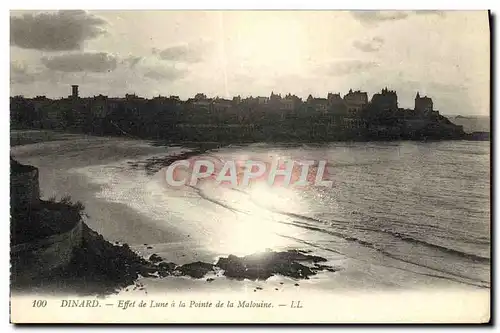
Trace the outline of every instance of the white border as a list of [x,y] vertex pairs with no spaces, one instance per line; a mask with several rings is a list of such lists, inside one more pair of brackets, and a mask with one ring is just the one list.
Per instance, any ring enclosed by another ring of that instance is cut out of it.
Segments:
[[[8,48],[9,30],[9,24],[7,11],[11,9],[35,9],[39,8],[48,9],[137,9],[270,9],[390,9],[428,9],[477,10],[492,9],[494,13],[498,13],[498,1],[476,0],[472,2],[465,2],[434,0],[406,1],[366,1],[355,0],[340,2],[314,0],[288,1],[250,0],[240,1],[218,0],[207,1],[185,0],[176,2],[152,1],[145,0],[141,1],[121,1],[112,4],[94,0],[88,0],[83,3],[83,8],[79,6],[77,2],[59,1],[46,1],[42,3],[35,1],[17,1],[4,11],[1,20],[2,47]],[[0,124],[5,127],[0,133],[1,146],[0,175],[0,187],[2,200],[0,207],[3,218],[1,222],[5,230],[1,233],[4,238],[2,251],[0,251],[1,267],[5,270],[0,275],[2,290],[1,310],[2,318],[2,323],[8,331],[13,330],[14,326],[7,324],[9,320],[9,292],[8,288],[9,282],[8,264],[9,260],[9,239],[8,235],[9,209],[7,199],[9,195],[8,161],[9,141],[8,125],[9,121],[8,108],[9,86],[7,79],[9,75],[9,49],[1,53],[2,59],[2,78],[1,82],[4,99],[3,107],[0,113]],[[495,239],[498,239],[499,226],[496,222]],[[496,117],[494,127],[498,128],[500,120]],[[494,95],[498,96],[499,91],[498,84],[495,88]],[[495,44],[498,44],[498,34],[495,34]],[[494,156],[498,156],[498,144]],[[421,327],[427,331],[434,328]],[[495,205],[500,200],[496,195]],[[181,330],[181,327],[170,330]],[[497,278],[493,283],[497,286]],[[496,76],[498,69],[492,75]],[[128,329],[138,329],[132,326]],[[63,328],[68,331],[73,328]],[[496,262],[491,265],[496,267]],[[8,2],[2,2],[3,6]],[[500,24],[496,19],[496,25]],[[94,330],[102,330],[101,327]],[[219,331],[215,327],[214,332]],[[250,329],[240,329],[244,331]]]

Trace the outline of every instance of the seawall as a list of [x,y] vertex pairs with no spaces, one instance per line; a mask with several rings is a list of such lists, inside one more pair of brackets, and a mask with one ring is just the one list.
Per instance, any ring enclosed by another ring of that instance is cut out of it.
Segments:
[[71,230],[34,241],[18,244],[11,247],[12,274],[12,283],[21,280],[31,279],[48,274],[55,269],[63,267],[69,264],[72,259],[74,250],[82,245],[82,229],[83,223],[80,219]]

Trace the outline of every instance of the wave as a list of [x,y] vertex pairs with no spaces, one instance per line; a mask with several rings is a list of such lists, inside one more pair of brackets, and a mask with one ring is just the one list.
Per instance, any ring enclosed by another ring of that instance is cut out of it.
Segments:
[[[447,276],[436,274],[427,273],[420,271],[415,271],[407,268],[390,265],[386,263],[377,263],[377,265],[385,267],[390,268],[401,270],[415,274],[448,280],[473,286],[481,288],[489,288],[489,284],[485,281],[477,281],[480,282],[484,282],[481,284],[461,280],[462,276],[454,276],[451,274],[453,276]],[[326,251],[331,252],[342,255],[346,255],[346,254],[314,243],[305,241],[301,239],[292,236],[284,235],[279,235],[279,236],[291,239],[297,242],[316,248]],[[436,268],[427,267],[407,261],[403,260],[400,258],[395,257],[390,254],[380,251],[386,256],[396,260],[402,261],[407,263],[412,264],[445,274],[449,274],[449,273],[444,271],[435,269]],[[355,259],[364,261],[359,258]]]
[[355,227],[359,230],[364,230],[376,232],[381,232],[392,235],[396,238],[409,242],[422,245],[436,249],[438,249],[450,254],[452,254],[473,260],[478,262],[485,263],[490,263],[490,258],[484,257],[474,254],[472,254],[454,249],[440,245],[432,243],[413,237],[409,235],[397,232],[381,229],[367,228]]
[[[411,243],[425,246],[431,248],[440,250],[446,253],[469,259],[473,261],[482,263],[489,264],[491,260],[490,258],[462,251],[441,245],[429,242],[404,233],[388,230],[384,228],[370,228],[352,224],[348,227],[344,227],[345,221],[324,220],[296,213],[282,211],[259,205],[260,207],[285,216],[304,220],[325,225],[334,226],[339,229],[342,229],[348,232],[349,228],[357,230],[374,232],[387,234],[392,236],[397,239]],[[302,224],[295,224],[295,226],[306,227],[307,229],[330,234],[344,239],[348,241],[355,241],[360,244],[374,246],[375,244],[338,232],[336,232],[320,227]],[[220,205],[235,212],[234,208],[220,201],[208,197],[207,195],[203,194],[204,198],[212,202]],[[488,240],[478,240],[476,241],[472,240],[472,243],[487,245],[489,244]],[[427,225],[425,226],[433,229],[442,230],[437,226]],[[232,189],[247,195],[247,192],[237,189]],[[238,212],[245,213],[245,212],[237,210]],[[285,224],[290,222],[281,222]]]
[[[326,225],[339,227],[346,230],[350,228],[363,231],[368,231],[388,234],[398,239],[409,242],[426,246],[432,248],[441,250],[447,253],[459,256],[483,263],[490,263],[490,258],[484,257],[436,244],[425,241],[406,234],[388,230],[383,228],[369,228],[351,224],[348,228],[343,226],[344,222],[339,222],[331,220],[324,220],[300,214],[281,211],[274,211],[275,213],[279,213],[288,217],[297,218],[315,223],[320,223]],[[330,234],[351,241],[356,241],[362,245],[369,243],[351,236],[319,227],[307,225],[308,229]],[[478,240],[476,243],[488,245],[490,242]],[[438,227],[429,225],[428,227],[438,229]],[[299,224],[296,226],[305,227],[304,224]]]
[[[380,248],[378,244],[355,237],[346,235],[341,233],[323,229],[321,228],[312,226],[307,224],[303,224],[297,221],[293,222],[288,222],[282,221],[278,223],[282,223],[311,230],[329,234],[343,239],[350,242],[354,242],[365,247],[372,249],[379,252],[387,257],[407,263],[426,268],[458,278],[471,280],[479,283],[468,282],[454,279],[454,281],[463,283],[483,288],[489,288],[489,282],[480,279],[476,279],[464,276],[451,272],[433,267],[422,263],[409,260],[393,254]],[[314,243],[308,242],[309,245],[314,245]],[[339,253],[341,253],[333,250],[332,251]],[[487,259],[488,264],[490,259]],[[414,272],[420,274],[420,272]],[[457,251],[455,252],[462,253]]]

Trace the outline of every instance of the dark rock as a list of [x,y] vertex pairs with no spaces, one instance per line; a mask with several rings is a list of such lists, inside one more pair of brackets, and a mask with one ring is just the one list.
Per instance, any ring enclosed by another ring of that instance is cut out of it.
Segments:
[[316,264],[315,263],[315,267],[313,269],[320,271],[326,270],[332,272],[336,272],[340,270],[342,270],[338,267],[334,267],[326,265]]
[[162,258],[156,254],[152,254],[149,258],[149,262],[150,261],[154,263],[158,263],[164,260],[162,259],[164,258]]
[[165,271],[171,272],[175,269],[177,265],[175,263],[171,262],[161,262],[158,264],[158,268]]
[[155,267],[141,266],[139,269],[139,274],[143,276],[144,277],[151,277],[155,276],[152,274],[155,273],[157,271]]
[[176,270],[177,270],[183,274],[181,275],[187,275],[191,277],[199,279],[200,278],[204,277],[209,271],[213,271],[213,265],[211,264],[198,261],[193,263],[186,264],[176,268]]
[[315,263],[318,262],[324,262],[328,260],[326,259],[318,256],[308,255],[303,254],[302,251],[294,250],[290,250],[286,253],[288,254],[287,259],[291,260],[300,261],[311,261]]
[[230,254],[227,258],[220,258],[216,264],[216,266],[224,270],[224,276],[240,279],[244,279],[246,276],[246,271],[247,271],[246,267],[243,263],[241,258]]
[[316,274],[315,270],[298,262],[305,262],[314,263],[327,261],[326,259],[318,256],[307,255],[297,250],[291,250],[284,252],[278,252],[268,251],[257,253],[242,257],[231,255],[226,258],[221,257],[215,265],[224,270],[224,276],[237,279],[265,280],[274,275],[279,274],[296,278],[307,279],[312,275]]

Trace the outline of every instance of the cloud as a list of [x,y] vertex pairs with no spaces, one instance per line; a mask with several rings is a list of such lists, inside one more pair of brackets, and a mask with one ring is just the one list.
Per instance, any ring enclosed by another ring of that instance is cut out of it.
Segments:
[[186,74],[185,70],[174,68],[176,67],[165,67],[158,66],[154,67],[145,68],[144,77],[154,80],[159,81],[174,81],[181,78]]
[[363,24],[368,25],[376,25],[381,22],[394,21],[405,19],[413,15],[435,15],[444,16],[444,12],[435,10],[426,10],[404,11],[378,11],[375,10],[371,11],[351,11],[352,16],[357,20]]
[[26,84],[35,82],[48,80],[53,77],[49,71],[44,69],[40,70],[35,70],[28,68],[25,64],[21,64],[16,62],[11,62],[10,67],[10,84]]
[[208,50],[212,43],[205,41],[199,41],[195,42],[168,47],[162,50],[154,48],[153,50],[153,54],[157,55],[160,59],[165,60],[178,62],[195,63],[201,62]]
[[50,70],[64,72],[94,72],[99,73],[113,71],[117,66],[117,58],[107,53],[102,52],[100,53],[73,53],[51,57],[45,57],[41,59],[43,65]]
[[127,57],[121,61],[121,64],[124,64],[132,69],[136,67],[143,59],[143,57],[139,56],[129,56]]
[[454,95],[458,92],[460,96],[466,93],[468,89],[467,85],[461,82],[459,83],[448,83],[432,81],[428,81],[424,82],[412,80],[404,80],[401,85],[408,89],[412,89],[414,91],[419,91],[423,94],[438,95],[440,96],[449,94],[450,95]]
[[29,73],[27,67],[16,63],[11,63],[10,66],[10,82],[11,84],[18,83],[24,84],[25,83],[30,83],[34,81],[35,81],[35,76],[31,73]]
[[326,74],[332,76],[341,76],[358,72],[368,71],[379,66],[378,62],[359,60],[343,60],[339,61],[336,61],[317,68],[316,73]]
[[353,46],[357,49],[364,52],[375,52],[379,50],[382,46],[385,40],[380,37],[375,37],[371,39],[363,41],[355,41],[353,42]]
[[80,10],[72,10],[70,11],[59,11],[55,13],[25,14],[21,16],[11,16],[10,21],[10,44],[21,48],[30,49],[35,49],[45,51],[65,51],[81,49],[84,41],[97,37],[106,32],[102,26],[106,24],[105,20]]

